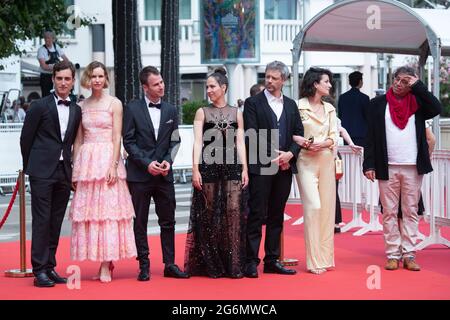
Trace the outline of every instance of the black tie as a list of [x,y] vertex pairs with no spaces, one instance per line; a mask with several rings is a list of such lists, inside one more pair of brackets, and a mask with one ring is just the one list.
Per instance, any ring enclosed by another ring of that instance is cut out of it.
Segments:
[[154,108],[161,109],[161,104],[155,104],[151,102],[149,104],[149,108]]
[[66,106],[70,106],[71,102],[72,101],[64,100],[58,100],[58,103],[56,104],[60,105],[61,105],[61,104]]

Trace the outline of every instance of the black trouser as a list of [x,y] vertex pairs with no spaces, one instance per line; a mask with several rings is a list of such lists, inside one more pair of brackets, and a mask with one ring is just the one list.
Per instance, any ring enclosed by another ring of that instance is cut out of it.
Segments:
[[262,225],[267,212],[265,241],[264,244],[265,252],[264,263],[270,263],[276,261],[280,255],[280,238],[283,227],[285,205],[290,193],[292,180],[292,171],[290,170],[280,171],[274,175],[260,175],[250,174],[249,189],[250,195],[249,204],[250,210],[247,222],[247,258],[245,262],[259,264],[260,260],[258,257],[259,248],[262,236]]
[[50,95],[50,92],[53,88],[52,74],[48,74],[42,73],[40,75],[40,84],[42,96],[43,97]]
[[149,209],[152,196],[155,203],[155,210],[158,217],[158,222],[161,231],[160,235],[164,264],[170,264],[174,263],[175,247],[175,210],[176,204],[174,186],[172,182],[167,182],[161,176],[159,180],[152,183],[128,182],[129,187],[136,216],[134,220],[134,231],[137,250],[137,259],[139,260],[141,268],[149,268],[149,249],[147,237],[147,230]]
[[60,162],[51,177],[47,179],[38,178],[30,176],[32,219],[32,233],[31,260],[34,274],[41,273],[56,267],[56,253],[62,224],[70,195],[71,184],[65,173],[63,163]]

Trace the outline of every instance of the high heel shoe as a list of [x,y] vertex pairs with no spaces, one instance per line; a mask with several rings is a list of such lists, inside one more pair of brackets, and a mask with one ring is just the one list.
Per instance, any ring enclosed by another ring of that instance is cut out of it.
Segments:
[[104,283],[111,282],[114,268],[112,261],[108,262],[102,262],[101,268],[100,271],[99,280]]
[[319,268],[317,269],[313,269],[309,270],[311,273],[316,274],[318,275],[326,272],[328,270],[324,268]]

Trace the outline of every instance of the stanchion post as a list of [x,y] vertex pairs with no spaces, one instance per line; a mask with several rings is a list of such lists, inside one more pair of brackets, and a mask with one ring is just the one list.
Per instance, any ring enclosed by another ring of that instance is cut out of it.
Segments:
[[33,275],[32,270],[26,268],[26,210],[25,187],[25,176],[24,172],[20,169],[18,179],[19,179],[20,211],[20,269],[16,269],[5,271],[5,276],[8,277],[17,277],[15,278],[32,277]]
[[284,232],[283,230],[281,234],[280,245],[280,260],[279,258],[280,263],[284,266],[294,266],[298,265],[298,259],[284,258]]

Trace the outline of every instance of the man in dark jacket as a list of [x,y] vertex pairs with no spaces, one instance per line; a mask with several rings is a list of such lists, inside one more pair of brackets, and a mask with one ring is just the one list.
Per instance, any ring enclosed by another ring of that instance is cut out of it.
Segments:
[[[392,86],[385,95],[378,96],[370,101],[368,118],[369,123],[364,156],[363,170],[366,177],[372,181],[379,179],[380,200],[383,207],[383,228],[387,259],[385,270],[396,270],[399,266],[399,262],[403,257],[403,265],[405,269],[419,272],[420,268],[415,259],[415,247],[418,228],[418,206],[423,175],[432,171],[425,131],[425,120],[432,118],[439,114],[442,108],[439,100],[430,93],[425,86],[417,77],[414,69],[407,67],[401,67],[394,73],[394,81]],[[399,228],[398,222],[398,211],[400,195],[402,204],[403,222]]]
[[367,131],[367,120],[366,109],[370,100],[368,96],[360,91],[360,89],[363,85],[363,73],[356,71],[349,74],[349,82],[352,88],[348,91],[339,96],[338,105],[338,116],[341,121],[341,126],[347,130],[354,143],[359,146],[364,146],[364,141]]
[[283,227],[284,208],[290,192],[293,174],[297,173],[296,161],[301,147],[292,139],[293,135],[303,136],[303,127],[298,109],[295,101],[283,95],[282,88],[285,82],[289,77],[289,70],[285,64],[277,60],[266,65],[265,80],[265,89],[254,96],[246,99],[244,109],[244,124],[248,138],[246,144],[249,166],[249,186],[250,198],[249,203],[250,211],[247,222],[247,245],[245,277],[258,278],[257,266],[261,262],[258,256],[262,233],[262,224],[267,215],[264,246],[265,252],[263,273],[272,273],[288,275],[296,274],[295,270],[285,268],[278,260],[280,256],[280,238]]
[[61,227],[70,196],[72,171],[72,147],[81,119],[81,108],[69,99],[69,95],[75,80],[75,69],[71,62],[63,61],[55,64],[52,78],[55,90],[54,94],[49,95],[33,102],[26,115],[21,134],[20,142],[24,172],[29,175],[31,191],[32,227],[31,261],[35,278],[34,285],[38,287],[52,287],[56,284],[64,284],[68,280],[56,274],[56,253],[58,245]]
[[134,231],[140,271],[137,277],[138,281],[150,281],[150,270],[149,249],[147,235],[148,216],[152,196],[155,204],[155,210],[160,228],[161,247],[162,247],[165,277],[182,278],[189,278],[187,274],[181,271],[175,263],[175,211],[176,205],[172,166],[175,156],[180,144],[177,110],[174,106],[162,100],[165,92],[165,84],[159,71],[154,66],[147,66],[139,73],[140,80],[145,96],[141,99],[131,101],[124,109],[123,128],[123,145],[129,155],[126,162],[128,184],[130,191],[136,216],[134,220]]

